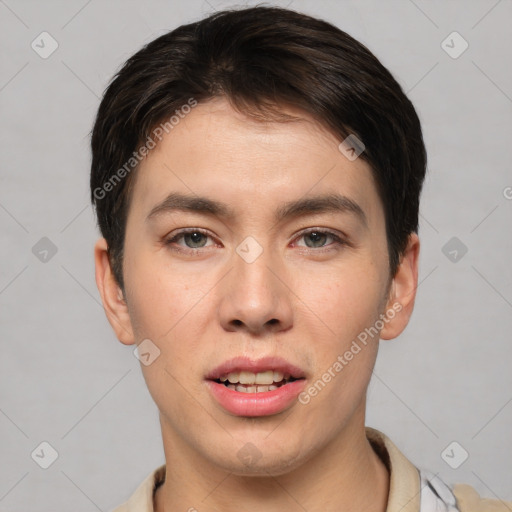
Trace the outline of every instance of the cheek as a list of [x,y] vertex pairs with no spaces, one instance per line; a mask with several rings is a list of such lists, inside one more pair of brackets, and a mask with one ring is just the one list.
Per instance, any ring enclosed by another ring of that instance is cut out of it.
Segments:
[[133,252],[125,267],[125,279],[130,318],[137,343],[145,339],[150,339],[160,350],[160,356],[149,366],[141,366],[148,388],[156,403],[175,408],[187,398],[180,383],[188,380],[188,391],[193,391],[193,386],[199,386],[194,391],[199,392],[202,379],[191,379],[191,371],[196,369],[202,362],[198,357],[205,348],[202,344],[207,338],[206,334],[211,326],[213,310],[211,300],[215,284],[220,278],[207,272],[185,271],[176,268],[170,269],[164,255],[156,255],[147,250],[137,253]]
[[125,263],[125,278],[128,303],[132,324],[137,340],[148,338],[153,340],[157,343],[171,337],[180,326],[187,323],[198,307],[208,288],[205,276],[198,272],[188,272],[170,271],[161,256],[157,257],[149,251],[139,253],[131,252]]
[[384,284],[378,269],[367,262],[360,265],[343,265],[325,272],[304,272],[300,275],[309,275],[308,279],[297,280],[294,285],[299,300],[296,305],[305,311],[297,317],[300,323],[301,318],[315,328],[318,334],[323,333],[317,340],[324,340],[325,349],[330,352],[343,350],[345,346],[370,324],[374,322],[378,317],[384,291]]
[[337,431],[363,402],[377,355],[379,338],[378,334],[371,330],[379,316],[382,289],[380,285],[379,275],[367,266],[365,271],[358,271],[353,267],[351,272],[341,272],[325,286],[319,286],[308,293],[308,300],[304,301],[317,315],[305,314],[303,319],[310,324],[302,326],[314,342],[315,364],[314,376],[301,398],[305,413],[303,417],[304,427],[303,431],[314,432],[319,420],[324,426],[324,433],[327,437]]
[[182,385],[190,377],[189,373],[197,364],[198,345],[201,339],[202,326],[206,317],[204,297],[210,287],[204,275],[196,273],[171,272],[163,267],[161,261],[149,252],[141,253],[131,253],[131,259],[126,261],[125,270],[125,278],[130,317],[137,343],[148,338],[158,347],[159,355],[150,365],[141,364],[141,369],[149,391],[153,399],[165,416],[172,419],[175,429],[186,429],[186,422],[194,421],[183,412],[198,406],[190,396],[199,393],[199,388],[193,389],[198,383],[192,379],[187,383],[186,391]]
[[315,369],[311,392],[304,399],[311,412],[316,411],[310,418],[325,414],[336,416],[341,422],[348,411],[356,407],[363,398],[374,366],[377,354],[379,337],[377,332],[372,328],[379,317],[384,284],[379,269],[369,264],[367,259],[364,266],[352,265],[349,271],[341,267],[338,272],[315,277],[316,286],[302,284],[298,295],[307,306],[300,322],[305,322],[301,328],[314,341]]

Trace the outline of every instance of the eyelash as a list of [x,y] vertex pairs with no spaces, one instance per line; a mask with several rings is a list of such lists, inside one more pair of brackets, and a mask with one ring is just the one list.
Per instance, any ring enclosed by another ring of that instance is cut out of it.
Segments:
[[[331,236],[333,238],[334,242],[326,246],[315,248],[301,246],[300,249],[306,249],[307,251],[311,251],[315,253],[321,253],[333,250],[337,250],[341,246],[346,246],[350,244],[336,233],[328,229],[310,228],[299,233],[295,239],[299,239],[311,233],[318,233]],[[191,233],[200,233],[210,238],[213,238],[208,232],[200,228],[188,228],[180,231],[170,238],[164,240],[164,244],[171,247],[173,251],[189,254],[197,254],[201,252],[203,248],[186,248],[179,246],[172,247],[172,244],[185,235]],[[339,247],[330,247],[333,245],[337,245]],[[321,249],[327,249],[327,251],[323,250]]]

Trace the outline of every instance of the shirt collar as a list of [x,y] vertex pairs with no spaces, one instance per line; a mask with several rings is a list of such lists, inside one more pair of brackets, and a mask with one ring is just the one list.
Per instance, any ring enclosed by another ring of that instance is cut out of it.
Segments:
[[[374,450],[386,466],[390,474],[390,487],[386,512],[420,512],[420,479],[418,469],[406,458],[386,435],[379,431],[370,427],[365,427],[367,437]],[[119,508],[114,512],[154,512],[154,491],[165,481],[165,463],[148,475],[125,505],[125,508]]]
[[402,453],[386,435],[379,431],[370,427],[365,427],[366,435],[373,448],[387,467],[390,474],[390,485],[386,512],[420,512],[420,478],[418,470]]

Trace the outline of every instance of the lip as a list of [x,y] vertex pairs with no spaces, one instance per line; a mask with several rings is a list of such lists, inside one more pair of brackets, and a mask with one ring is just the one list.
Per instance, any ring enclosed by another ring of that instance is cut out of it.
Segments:
[[256,393],[248,393],[240,392],[227,388],[224,384],[211,380],[207,380],[206,384],[209,390],[218,403],[227,411],[233,415],[249,417],[266,416],[277,414],[285,410],[296,401],[299,394],[303,391],[306,381],[301,379],[283,385],[277,389],[271,391]]
[[205,378],[208,380],[214,380],[218,379],[222,376],[233,372],[246,371],[257,373],[266,371],[271,369],[277,371],[287,374],[296,379],[300,379],[305,378],[305,372],[296,366],[279,357],[266,357],[255,360],[243,356],[236,357],[223,363],[210,372]]
[[[301,369],[281,358],[275,357],[267,357],[255,360],[245,357],[236,357],[218,366],[206,376],[206,385],[215,400],[228,412],[237,416],[253,417],[275,415],[290,407],[295,401],[306,385],[305,374]],[[233,372],[248,371],[255,373],[266,371],[272,369],[287,374],[296,379],[271,391],[256,393],[248,393],[240,392],[230,389],[223,384],[215,381],[222,376]]]

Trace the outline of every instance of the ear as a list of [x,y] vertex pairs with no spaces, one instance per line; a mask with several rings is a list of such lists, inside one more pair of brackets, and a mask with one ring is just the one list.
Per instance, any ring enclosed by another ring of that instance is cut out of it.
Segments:
[[127,345],[135,344],[135,342],[127,305],[123,293],[112,272],[111,266],[107,250],[108,246],[105,238],[101,238],[96,242],[94,250],[96,283],[99,291],[107,318],[115,333],[120,342]]
[[413,311],[418,281],[418,269],[420,242],[417,233],[411,233],[408,242],[407,246],[401,258],[398,269],[391,283],[389,295],[384,313],[389,321],[385,321],[379,337],[384,340],[393,339],[403,332],[408,323]]

